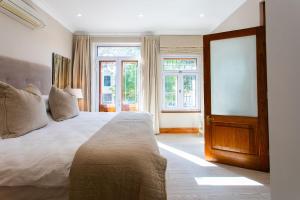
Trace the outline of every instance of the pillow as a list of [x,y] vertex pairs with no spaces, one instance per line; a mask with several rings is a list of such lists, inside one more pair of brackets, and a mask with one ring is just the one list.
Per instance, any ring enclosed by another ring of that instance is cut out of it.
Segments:
[[44,101],[47,113],[48,112],[50,112],[49,101],[49,96],[47,95],[42,95],[42,97]]
[[28,85],[28,87],[24,90],[17,89],[10,85],[0,81],[0,138],[9,138],[21,136],[33,130],[46,126],[48,123],[48,117],[46,111],[45,104],[41,96],[39,89],[33,85]]
[[63,90],[66,92],[67,92],[72,95],[76,97],[76,95],[70,86],[69,85]]
[[52,86],[49,96],[49,104],[51,112],[52,118],[56,121],[61,121],[72,118],[78,115],[79,115],[79,111],[78,104],[76,97],[70,93],[65,90]]

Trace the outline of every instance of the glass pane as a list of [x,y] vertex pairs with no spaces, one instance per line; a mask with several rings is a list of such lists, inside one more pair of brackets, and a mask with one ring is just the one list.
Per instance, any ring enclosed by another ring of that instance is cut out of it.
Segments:
[[163,61],[163,70],[182,70],[180,71],[189,70],[196,70],[197,68],[197,59],[195,58],[164,58]]
[[98,46],[97,50],[97,54],[98,56],[107,57],[132,57],[136,58],[140,57],[140,47],[120,47],[102,46]]
[[116,95],[116,80],[115,82],[116,74],[116,64],[115,62],[107,61],[101,61],[101,86],[101,104],[100,111],[107,111],[105,112],[111,111],[115,111]]
[[169,75],[165,76],[165,107],[168,108],[172,108],[177,107],[177,81],[177,76],[176,76]]
[[137,111],[138,109],[138,97],[137,88],[138,62],[136,61],[131,62],[127,61],[124,61],[123,64],[123,95],[122,110],[125,111]]
[[183,106],[186,108],[195,108],[196,106],[196,75],[184,75],[183,78]]
[[219,115],[252,116],[257,117],[257,73],[256,69],[257,65],[256,60],[256,36],[249,36],[245,37],[241,37],[237,38],[213,41],[211,43],[211,110],[212,114]]

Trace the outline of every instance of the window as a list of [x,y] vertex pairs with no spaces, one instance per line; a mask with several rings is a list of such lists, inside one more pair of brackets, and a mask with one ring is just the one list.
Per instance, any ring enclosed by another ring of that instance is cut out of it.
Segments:
[[115,105],[116,97],[116,92],[115,94],[116,88],[116,83],[115,79],[116,71],[116,62],[112,61],[100,61],[100,70],[101,78],[100,76],[101,82],[100,93],[102,94],[101,101],[100,103],[103,105]]
[[112,94],[103,94],[103,103],[106,104],[112,104]]
[[196,111],[200,110],[200,100],[199,96],[200,92],[199,71],[198,57],[188,56],[162,56],[162,77],[163,85],[162,92],[163,90],[162,99],[162,107],[164,111]]
[[165,107],[168,108],[175,108],[177,107],[178,97],[177,99],[178,89],[178,79],[177,75],[167,75],[164,77],[165,83],[164,82],[165,92],[165,96],[164,94],[165,102]]
[[97,49],[97,56],[102,57],[139,57],[140,55],[140,47],[136,46],[98,46]]
[[163,61],[163,67],[164,71],[184,70],[197,70],[197,58],[164,58]]
[[126,111],[138,111],[139,107],[139,70],[140,50],[140,46],[98,46],[96,54],[97,56],[97,63],[99,63],[99,84],[97,84],[99,88],[99,111],[105,112]]
[[111,86],[111,76],[104,76],[104,86]]
[[137,101],[138,94],[137,93],[137,86],[138,66],[138,62],[136,61],[124,61],[122,62],[123,74],[123,86],[122,90],[123,94],[123,102],[126,104],[135,104],[139,103]]

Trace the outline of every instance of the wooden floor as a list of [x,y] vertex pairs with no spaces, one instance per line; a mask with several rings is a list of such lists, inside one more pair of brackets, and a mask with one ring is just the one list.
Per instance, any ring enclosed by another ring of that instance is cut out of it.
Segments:
[[162,134],[157,136],[161,154],[168,160],[167,175],[167,184],[168,200],[270,200],[269,174],[261,172],[250,170],[224,165],[206,162],[204,159],[204,144],[203,137],[195,135],[179,134]]

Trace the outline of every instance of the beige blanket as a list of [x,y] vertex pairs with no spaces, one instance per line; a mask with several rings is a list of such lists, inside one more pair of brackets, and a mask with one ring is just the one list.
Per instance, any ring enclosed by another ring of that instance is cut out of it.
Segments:
[[81,146],[77,152],[72,165],[70,175],[70,200],[163,200],[167,199],[166,194],[165,175],[167,161],[160,154],[153,134],[152,121],[151,116],[145,113],[124,113],[119,114],[95,134],[91,139]]

